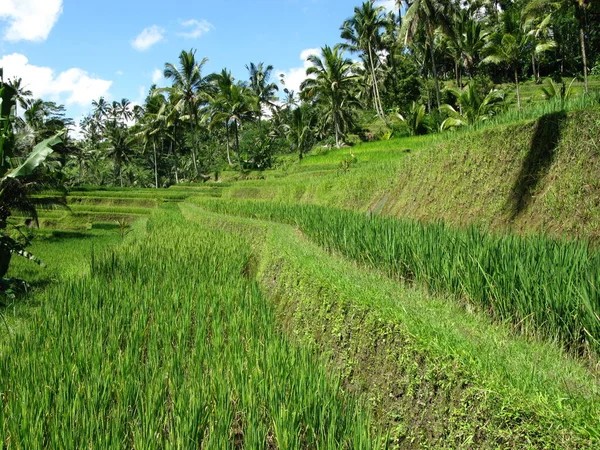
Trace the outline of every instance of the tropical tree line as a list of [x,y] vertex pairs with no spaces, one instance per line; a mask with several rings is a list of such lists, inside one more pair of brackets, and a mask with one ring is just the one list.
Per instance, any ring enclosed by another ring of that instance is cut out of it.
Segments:
[[[271,64],[248,62],[246,80],[236,80],[226,67],[218,73],[205,73],[206,58],[199,57],[194,49],[181,52],[177,62],[164,64],[164,75],[170,86],[151,88],[143,104],[134,106],[126,99],[110,102],[102,97],[92,103],[93,112],[79,124],[81,138],[76,142],[65,142],[60,162],[70,183],[160,187],[182,182],[218,178],[220,170],[261,170],[272,166],[278,153],[295,153],[301,158],[316,145],[337,146],[398,134],[418,134],[431,130],[454,128],[488,119],[513,102],[498,85],[502,83],[514,83],[514,107],[522,108],[520,85],[524,79],[540,82],[549,76],[554,80],[545,90],[560,91],[560,79],[578,76],[589,93],[588,74],[600,72],[600,6],[589,0],[397,0],[395,11],[387,11],[370,0],[354,8],[351,15],[340,26],[340,44],[322,47],[320,54],[310,55],[306,78],[297,93],[287,87],[284,75],[274,74]],[[23,152],[61,127],[71,126],[61,106],[35,99],[17,79],[11,81],[21,113],[15,126]]]

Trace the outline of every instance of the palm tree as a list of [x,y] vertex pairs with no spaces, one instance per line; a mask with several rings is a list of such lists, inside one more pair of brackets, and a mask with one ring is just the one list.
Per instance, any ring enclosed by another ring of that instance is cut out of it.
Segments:
[[22,109],[27,109],[28,105],[28,97],[31,97],[33,95],[31,91],[22,85],[22,78],[18,78],[14,77],[11,81],[10,79],[6,84],[10,86],[14,89],[15,93],[15,117],[17,114],[17,104],[21,106]]
[[108,142],[108,149],[107,156],[113,159],[115,171],[120,183],[121,188],[124,186],[123,177],[123,164],[130,160],[130,138],[127,123],[132,117],[132,113],[129,100],[124,98],[119,102],[115,101],[110,105],[101,97],[98,102],[93,101],[94,111],[94,119],[100,132],[102,137]]
[[579,33],[585,92],[587,95],[589,92],[587,71],[588,73],[586,46],[586,12],[592,5],[592,0],[532,0],[525,8],[523,12],[524,18],[530,20],[542,16],[542,24],[546,20],[548,11],[552,14],[559,11],[567,12],[574,7],[573,13],[577,20],[579,27]]
[[366,69],[370,72],[370,82],[373,93],[373,103],[378,116],[384,120],[386,119],[382,104],[376,70],[380,63],[377,52],[381,47],[381,39],[380,30],[386,26],[386,20],[383,7],[375,7],[373,0],[363,2],[362,6],[354,8],[354,16],[344,22],[341,28],[341,37],[348,42],[340,45],[341,47],[352,52],[362,52],[365,56]]
[[284,126],[286,136],[292,147],[292,150],[298,151],[299,159],[302,160],[305,153],[310,150],[315,140],[315,136],[316,132],[315,128],[316,122],[314,111],[307,103],[295,108],[290,111],[290,122]]
[[448,52],[454,61],[456,82],[458,87],[462,88],[463,84],[462,79],[462,73],[463,69],[472,78],[473,72],[479,61],[479,57],[485,44],[485,40],[489,33],[483,28],[482,23],[471,16],[471,12],[467,9],[458,9],[454,15],[452,23],[453,32],[448,38]]
[[310,55],[307,60],[313,65],[306,70],[307,79],[301,85],[301,94],[304,99],[313,101],[322,106],[325,112],[324,125],[332,128],[335,136],[336,146],[339,147],[347,129],[352,121],[352,109],[359,104],[354,94],[357,77],[354,73],[354,63],[343,55],[343,49],[337,45],[332,48],[327,46],[321,48],[322,56]]
[[93,117],[97,122],[101,122],[105,118],[107,117],[110,108],[110,104],[106,101],[104,97],[100,97],[98,101],[94,100],[92,101],[92,105],[94,109]]
[[213,75],[211,78],[215,89],[216,94],[211,97],[209,109],[205,118],[210,128],[214,128],[218,124],[224,124],[226,128],[226,137],[227,155],[229,166],[233,165],[231,159],[229,148],[229,131],[233,130],[235,141],[235,150],[238,157],[238,164],[242,163],[240,154],[239,135],[239,129],[246,120],[249,120],[256,111],[256,103],[254,93],[242,83],[234,83],[231,74],[227,69],[223,69],[220,74]]
[[113,113],[118,119],[124,123],[126,123],[133,118],[133,111],[131,107],[131,103],[128,99],[124,98],[119,102],[113,102],[112,109],[113,109]]
[[201,106],[207,103],[208,93],[210,86],[208,77],[202,77],[202,71],[203,65],[209,60],[205,58],[198,62],[195,56],[196,50],[192,49],[188,52],[183,50],[179,56],[179,68],[170,63],[165,63],[164,78],[172,80],[172,87],[168,89],[170,95],[177,99],[175,108],[178,110],[183,120],[189,123],[193,135],[192,156],[193,164],[196,175],[200,175],[197,162],[197,155],[199,143],[197,138],[198,134],[199,120],[199,110]]
[[[521,26],[517,26],[510,32],[492,34],[487,44],[484,48],[484,52],[487,56],[483,59],[482,63],[505,64],[513,70],[515,79],[516,91],[518,107],[521,108],[519,81],[519,73],[522,61],[528,59],[531,54],[540,54],[554,47],[555,43],[552,41],[541,41],[536,44],[533,38],[530,34],[525,33]],[[505,28],[511,27],[510,18],[506,18]]]
[[495,34],[493,39],[487,45],[484,50],[487,56],[483,59],[482,63],[487,64],[491,63],[496,64],[505,64],[513,70],[516,89],[517,103],[519,108],[521,108],[519,78],[519,74],[521,62],[530,51],[530,41],[529,36],[521,33],[516,34]]
[[274,101],[277,100],[275,93],[279,89],[276,83],[270,81],[271,72],[273,71],[273,66],[269,65],[265,67],[263,62],[261,62],[257,65],[251,62],[250,65],[246,65],[246,67],[249,72],[250,89],[253,91],[256,97],[256,107],[259,125],[262,128],[261,120],[263,107],[273,108],[275,105]]
[[154,171],[155,187],[157,190],[159,186],[158,177],[158,161],[157,142],[163,139],[162,133],[165,131],[166,119],[165,111],[166,109],[166,103],[160,105],[159,110],[155,112],[151,111],[147,111],[144,115],[141,121],[141,128],[136,135],[136,138],[140,139],[142,143],[144,151],[145,152],[149,144],[151,144],[153,149],[153,161]]
[[127,129],[124,125],[117,122],[111,121],[106,128],[104,133],[110,145],[108,149],[107,156],[113,159],[116,172],[120,182],[120,186],[124,187],[123,178],[123,165],[130,160],[130,141],[127,133]]
[[427,47],[429,48],[438,109],[441,105],[440,98],[440,91],[435,56],[435,32],[440,26],[448,36],[452,35],[451,23],[448,18],[451,17],[451,9],[454,5],[450,2],[439,0],[397,0],[397,3],[406,5],[408,9],[402,19],[402,24],[400,32],[400,36],[406,45],[418,36],[419,29],[423,29]]

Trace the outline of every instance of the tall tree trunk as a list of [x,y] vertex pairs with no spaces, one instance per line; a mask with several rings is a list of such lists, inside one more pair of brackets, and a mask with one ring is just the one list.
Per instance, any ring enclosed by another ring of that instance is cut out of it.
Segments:
[[538,74],[536,70],[536,64],[535,53],[532,53],[532,67],[535,83],[537,84],[539,80],[538,79]]
[[154,166],[155,184],[155,188],[158,189],[158,178],[157,163],[157,159],[156,142],[154,141],[153,140],[154,159]]
[[237,121],[233,123],[235,123],[235,130],[236,148],[236,152],[238,156],[238,162],[241,169],[241,157],[239,143],[239,129]]
[[225,123],[226,129],[226,148],[228,163],[230,167],[234,165],[233,164],[231,160],[230,153],[229,133],[229,127],[227,122]]
[[[173,145],[173,140],[171,137],[170,142],[170,152],[173,156],[175,160],[175,181],[177,185],[179,183],[178,174],[178,159],[177,155],[176,150]],[[174,130],[175,132],[175,128],[174,126]]]
[[192,148],[192,152],[193,164],[196,175],[197,176],[199,176],[199,172],[197,162],[197,156],[198,140],[197,131],[198,125],[197,116],[196,118],[194,114],[193,130],[194,136]]
[[462,87],[460,77],[460,73],[459,64],[458,60],[455,60],[455,77],[458,89],[462,89]]
[[431,99],[430,90],[427,77],[425,77],[426,84],[425,82],[427,97],[427,113],[431,113],[432,108]]
[[369,60],[371,71],[372,76],[376,110],[379,117],[387,123],[387,121],[381,102],[375,69],[374,64],[372,50],[369,42],[368,48],[369,56]]
[[583,66],[583,71],[585,92],[586,96],[589,92],[588,84],[587,67],[586,43],[585,41],[584,17],[582,12],[579,16],[579,30],[581,47],[581,51]]
[[193,164],[196,175],[200,175],[199,174],[197,163],[197,139],[195,136],[194,140],[194,144],[192,147],[192,154]]
[[341,144],[340,142],[341,134],[339,126],[339,121],[336,113],[334,111],[334,117],[333,115],[334,123],[333,121],[334,127],[336,144],[336,148],[340,148]]
[[518,70],[515,66],[515,69],[514,71],[515,77],[516,91],[518,107],[519,109],[521,108],[520,95],[519,81],[518,74]]
[[430,27],[429,37],[430,43],[430,51],[432,62],[432,72],[434,79],[434,83],[436,94],[436,100],[438,111],[441,106],[440,95],[440,91],[439,87],[437,71],[434,52],[434,40],[433,31]]

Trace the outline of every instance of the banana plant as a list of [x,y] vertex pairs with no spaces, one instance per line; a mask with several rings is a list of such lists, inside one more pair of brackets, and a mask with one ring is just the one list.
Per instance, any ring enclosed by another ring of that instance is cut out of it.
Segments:
[[39,260],[25,250],[25,244],[19,242],[7,233],[8,219],[14,210],[23,212],[30,216],[37,224],[37,213],[36,206],[62,203],[56,199],[37,199],[30,196],[31,186],[28,179],[34,172],[48,157],[53,151],[53,147],[61,142],[62,132],[36,145],[30,154],[16,168],[12,168],[14,145],[14,139],[13,126],[16,91],[10,86],[4,83],[2,77],[2,71],[0,68],[0,278],[4,277],[8,269],[13,254],[18,254],[39,263]]
[[426,132],[425,122],[426,112],[425,106],[421,104],[417,103],[413,101],[412,106],[408,108],[404,115],[397,113],[398,118],[405,123],[408,128],[410,135],[413,136],[423,134]]

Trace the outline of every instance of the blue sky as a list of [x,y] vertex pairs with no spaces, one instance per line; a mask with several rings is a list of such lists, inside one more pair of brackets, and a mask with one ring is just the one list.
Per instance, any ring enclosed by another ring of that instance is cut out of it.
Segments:
[[[151,84],[166,85],[161,75],[165,62],[176,63],[181,50],[195,48],[199,59],[206,57],[210,60],[205,66],[205,73],[216,72],[227,66],[237,79],[247,79],[245,64],[263,62],[274,66],[274,82],[280,73],[285,73],[288,87],[296,89],[304,75],[307,56],[325,44],[332,45],[340,41],[338,28],[362,0],[231,0],[227,1],[187,0],[158,1],[154,0],[0,0],[0,67],[4,67],[5,78],[22,77],[35,96],[65,104],[70,116],[77,120],[91,110],[90,102],[102,95],[113,101],[125,97],[134,102],[142,102]],[[380,4],[390,8],[394,0],[378,0]]]

